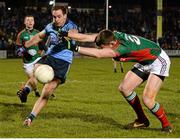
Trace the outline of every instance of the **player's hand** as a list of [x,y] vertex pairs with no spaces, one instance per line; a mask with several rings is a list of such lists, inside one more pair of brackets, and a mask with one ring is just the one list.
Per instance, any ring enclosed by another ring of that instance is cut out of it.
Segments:
[[[69,49],[69,50],[77,52],[79,48],[77,45],[72,43],[70,39],[66,37],[62,37],[62,41],[59,45],[58,49],[62,49],[61,50],[65,49]],[[56,46],[56,48],[57,48],[57,47]]]
[[68,32],[64,31],[63,32],[61,28],[59,28],[58,31],[58,36],[61,37],[67,37],[68,36]]
[[72,44],[71,43],[70,48],[67,49],[70,49],[71,51],[78,52],[79,50],[79,46]]
[[17,55],[21,57],[24,55],[25,49],[24,47],[19,47],[16,52]]
[[64,44],[65,42],[66,49],[68,49],[74,52],[74,51],[77,52],[78,52],[79,48],[79,46],[77,46],[77,45],[72,43],[68,38],[64,37],[63,40]]

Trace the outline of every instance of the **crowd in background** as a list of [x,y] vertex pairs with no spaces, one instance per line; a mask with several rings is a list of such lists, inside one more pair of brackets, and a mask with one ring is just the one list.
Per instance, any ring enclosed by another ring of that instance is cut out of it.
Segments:
[[[50,8],[46,10],[39,8],[36,9],[24,7],[14,8],[10,10],[4,7],[0,7],[0,49],[15,49],[15,42],[17,34],[20,30],[24,28],[23,23],[24,16],[29,14],[34,15],[35,19],[35,29],[42,30],[46,25],[46,24],[52,21],[51,16]],[[150,10],[138,11],[134,10],[122,9],[109,9],[109,29],[116,30],[132,34],[143,36],[156,42],[157,41],[156,34],[156,11]],[[105,11],[101,9],[102,10],[83,10],[71,9],[68,16],[72,20],[78,25],[79,32],[86,33],[95,33],[105,28]],[[171,10],[169,11],[163,11],[163,37],[158,40],[161,47],[165,49],[171,49],[180,50],[180,32],[179,34],[180,27],[179,10]]]

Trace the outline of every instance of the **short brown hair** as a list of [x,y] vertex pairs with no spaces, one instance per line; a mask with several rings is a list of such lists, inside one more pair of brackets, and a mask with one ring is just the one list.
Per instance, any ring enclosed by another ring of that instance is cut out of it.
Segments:
[[116,39],[115,38],[115,37],[112,31],[108,30],[104,30],[100,31],[95,40],[96,45],[99,46],[103,44],[107,44]]
[[24,18],[24,19],[28,17],[33,17],[34,19],[34,16],[32,15],[26,15]]
[[54,11],[58,10],[62,10],[63,15],[64,14],[67,14],[68,13],[68,9],[67,6],[61,6],[57,5],[56,7],[56,5],[52,7],[51,12]]

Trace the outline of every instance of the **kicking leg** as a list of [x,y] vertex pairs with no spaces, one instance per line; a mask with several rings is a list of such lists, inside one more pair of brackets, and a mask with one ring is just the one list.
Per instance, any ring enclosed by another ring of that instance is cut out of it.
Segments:
[[49,83],[44,85],[44,87],[42,91],[42,93],[38,100],[36,102],[33,108],[31,113],[30,114],[26,119],[24,122],[25,127],[26,126],[30,126],[30,125],[35,117],[36,117],[45,106],[47,104],[49,97],[54,91],[58,86],[60,84],[60,80],[56,79],[57,80],[54,80]]

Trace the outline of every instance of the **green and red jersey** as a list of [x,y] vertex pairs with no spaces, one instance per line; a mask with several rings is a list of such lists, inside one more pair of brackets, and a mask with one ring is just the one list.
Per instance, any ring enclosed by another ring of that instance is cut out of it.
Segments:
[[115,38],[118,40],[113,49],[117,53],[117,57],[114,59],[117,60],[125,62],[131,61],[132,62],[138,62],[144,65],[146,64],[150,64],[150,63],[154,62],[155,59],[160,55],[161,51],[161,50],[160,46],[156,44],[156,43],[142,37],[137,36],[124,33],[120,32],[114,32]]
[[31,63],[37,59],[39,57],[40,57],[39,49],[38,44],[28,47],[30,48],[26,48],[22,45],[27,41],[31,39],[30,38],[36,35],[39,31],[35,29],[31,30],[31,31],[27,29],[23,29],[23,30],[19,32],[17,37],[16,44],[16,45],[24,47],[28,53],[29,54],[32,56],[31,60],[28,60],[28,57],[27,59],[25,55],[23,58],[23,62],[26,63]]

